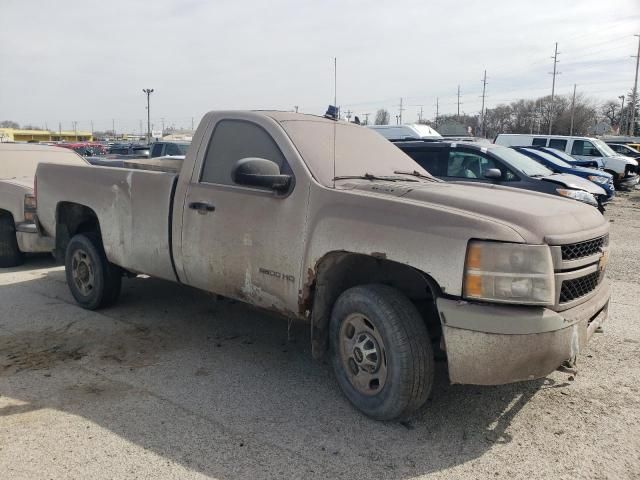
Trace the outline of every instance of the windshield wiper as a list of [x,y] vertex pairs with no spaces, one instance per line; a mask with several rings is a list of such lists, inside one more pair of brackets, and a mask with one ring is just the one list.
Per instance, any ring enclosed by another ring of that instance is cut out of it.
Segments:
[[384,176],[379,176],[368,173],[362,175],[342,176],[337,176],[332,179],[334,180],[357,179],[363,179],[373,181],[373,180],[394,181],[417,181],[417,180],[402,178],[404,177]]
[[415,170],[410,172],[408,171],[395,171],[392,173],[398,174],[414,176],[423,179],[431,181],[438,182],[438,180],[431,176],[422,174]]

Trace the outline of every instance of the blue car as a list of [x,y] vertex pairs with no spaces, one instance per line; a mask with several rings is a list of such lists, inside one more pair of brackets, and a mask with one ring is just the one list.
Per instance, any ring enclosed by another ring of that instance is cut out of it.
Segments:
[[[606,191],[606,201],[609,201],[615,194],[615,190],[612,175],[601,170],[590,168],[581,167],[563,160],[553,152],[535,148],[523,147],[510,147],[515,150],[531,158],[557,173],[569,173],[589,180],[601,187]],[[564,152],[557,152],[561,154]]]
[[573,166],[577,166],[581,167],[590,168],[598,170],[604,170],[604,163],[600,158],[596,158],[588,160],[583,160],[577,159],[573,157],[567,153],[565,151],[550,147],[531,147],[548,153],[560,159]]

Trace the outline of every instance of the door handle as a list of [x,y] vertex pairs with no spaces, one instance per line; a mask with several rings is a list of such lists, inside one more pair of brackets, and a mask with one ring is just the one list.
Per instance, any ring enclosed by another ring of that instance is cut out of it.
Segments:
[[213,205],[203,202],[192,202],[188,205],[190,209],[197,210],[199,214],[200,213],[205,214],[203,213],[211,212],[215,211],[215,207]]

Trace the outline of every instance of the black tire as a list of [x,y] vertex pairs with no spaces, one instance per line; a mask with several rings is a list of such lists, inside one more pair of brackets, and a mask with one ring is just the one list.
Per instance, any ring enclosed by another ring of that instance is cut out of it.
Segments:
[[19,249],[17,241],[14,221],[12,215],[5,213],[0,213],[0,267],[5,268],[18,266],[22,264],[24,260],[23,254]]
[[68,244],[65,257],[65,268],[67,283],[71,292],[77,303],[85,309],[94,310],[110,306],[116,302],[120,294],[122,274],[121,269],[107,260],[99,235],[92,233],[75,235]]
[[[368,416],[378,420],[389,420],[410,415],[425,403],[431,391],[434,374],[434,359],[429,335],[424,322],[416,308],[406,296],[392,287],[375,284],[354,287],[343,292],[334,305],[330,322],[330,341],[332,362],[339,386],[352,404]],[[376,346],[380,353],[372,356],[378,366],[371,366],[372,373],[362,368],[369,368],[362,359],[363,355],[357,352],[358,345],[364,345],[361,351],[373,352]],[[359,316],[366,319],[361,330],[362,335],[358,333]],[[383,366],[385,370],[384,379],[374,377],[382,372]],[[356,386],[360,374],[365,385]],[[376,338],[382,339],[382,347],[377,343]]]

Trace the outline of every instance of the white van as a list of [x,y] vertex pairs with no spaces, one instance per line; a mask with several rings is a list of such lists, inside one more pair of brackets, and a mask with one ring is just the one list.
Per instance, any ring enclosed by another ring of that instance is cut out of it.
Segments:
[[494,141],[495,144],[506,146],[533,146],[554,148],[565,152],[578,160],[597,160],[606,172],[611,173],[619,186],[631,187],[638,183],[638,162],[632,158],[618,154],[601,140],[589,137],[550,135],[508,134],[499,134]]
[[367,127],[376,131],[389,140],[404,140],[419,139],[442,140],[443,138],[437,131],[427,125],[421,124],[406,124],[402,125],[368,125]]

